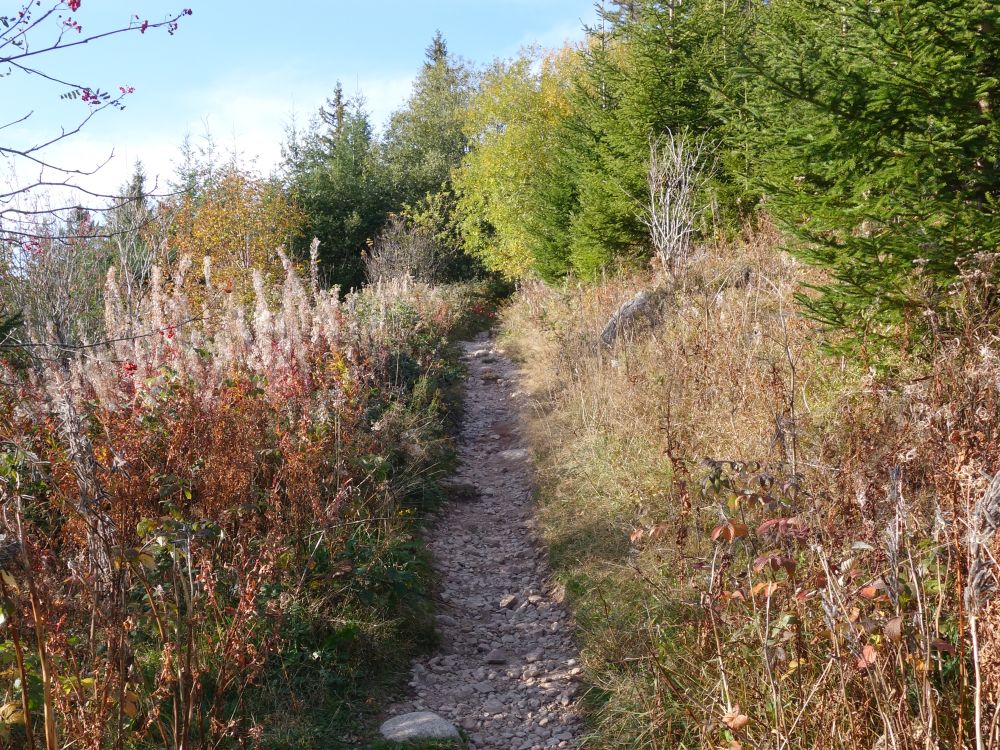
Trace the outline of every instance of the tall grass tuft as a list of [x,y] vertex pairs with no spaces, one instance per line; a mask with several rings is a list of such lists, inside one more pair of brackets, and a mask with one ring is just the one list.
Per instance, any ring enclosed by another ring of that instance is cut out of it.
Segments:
[[655,278],[614,278],[592,287],[526,285],[505,316],[506,344],[520,358],[534,402],[528,418],[537,461],[544,528],[556,569],[576,612],[587,671],[595,748],[883,748],[887,750],[1000,746],[998,698],[995,479],[1000,467],[1000,365],[995,334],[972,313],[988,294],[972,277],[955,290],[971,310],[961,334],[935,337],[922,352],[901,352],[891,369],[842,360],[822,348],[823,333],[797,312],[795,296],[821,280],[777,249],[782,238],[764,225],[733,242],[694,248],[682,276],[669,285],[658,310],[608,348],[598,341],[603,325],[623,301],[656,283]]

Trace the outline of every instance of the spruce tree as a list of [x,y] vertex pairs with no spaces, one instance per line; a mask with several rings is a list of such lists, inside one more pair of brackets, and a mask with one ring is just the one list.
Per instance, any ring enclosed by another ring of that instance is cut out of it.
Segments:
[[804,300],[815,316],[832,327],[855,331],[854,341],[888,340],[902,329],[917,337],[930,325],[947,325],[949,307],[957,298],[953,282],[983,254],[996,252],[1000,240],[1000,7],[991,0],[772,0],[757,46],[744,51],[744,73],[753,85],[746,136],[755,154],[754,173],[766,195],[765,208],[799,236],[801,256],[830,270],[830,281]]
[[338,81],[333,95],[321,110],[309,133],[301,141],[295,137],[286,148],[286,167],[292,194],[308,214],[307,238],[317,237],[320,241],[320,261],[328,282],[340,284],[344,289],[361,286],[364,276],[361,253],[383,224],[392,206],[388,179],[379,159],[378,146],[361,97],[346,98]]
[[743,28],[747,8],[728,8],[714,0],[661,3],[650,0],[638,0],[605,9],[597,26],[591,27],[581,75],[576,86],[573,115],[567,122],[563,147],[576,177],[567,258],[575,271],[587,278],[615,260],[647,257],[649,250],[643,217],[650,138],[670,130],[722,136],[715,131],[723,122],[712,102],[714,90],[729,90],[732,77],[731,37]]
[[395,199],[399,204],[413,204],[425,197],[448,187],[452,170],[458,166],[467,150],[468,142],[463,130],[464,113],[473,92],[472,74],[462,62],[452,58],[442,34],[438,31],[425,52],[425,60],[406,104],[391,116],[385,137],[384,158],[392,180]]

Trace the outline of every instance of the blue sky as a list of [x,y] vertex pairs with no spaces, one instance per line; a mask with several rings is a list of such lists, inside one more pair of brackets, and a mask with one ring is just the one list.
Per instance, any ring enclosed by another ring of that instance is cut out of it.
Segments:
[[[99,163],[114,151],[114,159],[86,184],[103,191],[118,186],[128,176],[136,159],[141,159],[151,174],[167,176],[186,132],[198,139],[208,129],[223,150],[236,150],[264,173],[278,161],[284,128],[294,111],[302,123],[322,104],[339,78],[348,92],[363,91],[376,126],[404,101],[430,38],[440,28],[452,52],[477,64],[516,54],[520,48],[535,43],[551,48],[582,37],[582,24],[594,19],[592,0],[370,0],[366,2],[291,0],[281,3],[258,3],[223,0],[139,0],[84,0],[74,18],[90,33],[128,22],[133,12],[152,21],[187,6],[193,10],[173,37],[161,30],[125,35],[34,59],[48,73],[96,83],[107,90],[125,84],[136,87],[123,112],[105,111],[81,133],[52,152],[51,157],[80,166]],[[25,126],[0,132],[3,143],[27,143],[70,123],[85,107],[81,102],[59,101],[62,88],[16,74],[2,79],[8,119],[33,110],[34,114]]]

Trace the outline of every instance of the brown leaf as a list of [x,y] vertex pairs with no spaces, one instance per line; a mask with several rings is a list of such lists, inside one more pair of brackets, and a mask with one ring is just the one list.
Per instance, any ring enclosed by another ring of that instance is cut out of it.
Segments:
[[942,639],[937,639],[930,644],[932,648],[940,652],[947,653],[951,655],[957,655],[957,648],[947,641]]
[[866,669],[877,661],[877,653],[875,649],[872,645],[865,645],[857,662],[857,666],[861,669]]
[[874,586],[869,585],[861,588],[859,592],[860,596],[866,599],[873,599],[877,597],[879,592]]
[[773,570],[784,569],[790,577],[793,574],[796,566],[795,560],[782,556],[779,552],[770,552],[759,556],[755,560],[753,564],[753,571],[760,572],[764,567],[769,567]]
[[888,641],[899,644],[902,639],[902,616],[896,616],[887,621],[883,627],[883,632]]
[[750,721],[749,717],[741,713],[739,704],[735,704],[722,718],[722,722],[730,729],[734,731],[739,731],[748,725]]
[[640,527],[633,530],[629,537],[630,542],[634,543],[642,539],[645,533],[644,529]]
[[749,530],[745,524],[730,519],[729,521],[718,526],[712,531],[711,535],[712,541],[717,541],[721,540],[730,543],[736,539],[748,536]]
[[768,533],[772,533],[779,537],[787,536],[802,538],[809,532],[800,519],[792,517],[793,518],[775,518],[764,521],[757,529],[757,534],[762,535]]
[[648,534],[649,538],[653,540],[657,540],[668,532],[669,528],[666,524],[656,524],[649,530]]
[[139,697],[137,693],[133,691],[126,691],[124,694],[121,706],[124,714],[130,718],[135,718],[139,711]]
[[751,592],[753,596],[756,596],[762,592],[766,598],[770,598],[783,585],[779,582],[761,582],[754,585]]

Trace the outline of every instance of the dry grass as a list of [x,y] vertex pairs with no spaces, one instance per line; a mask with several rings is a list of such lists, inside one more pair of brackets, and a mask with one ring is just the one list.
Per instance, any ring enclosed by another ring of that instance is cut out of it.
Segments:
[[[776,249],[781,238],[766,227],[730,244],[703,249],[663,296],[656,322],[637,325],[611,349],[599,344],[599,333],[614,310],[653,278],[614,279],[593,287],[525,287],[506,315],[506,345],[521,359],[534,406],[529,421],[537,462],[544,524],[553,560],[576,609],[590,682],[595,748],[923,748],[976,746],[976,689],[963,578],[970,566],[969,519],[999,461],[995,441],[998,371],[989,329],[970,329],[962,341],[935,341],[932,367],[914,360],[881,377],[821,351],[821,335],[797,310],[794,298],[813,273]],[[981,743],[991,747],[996,654],[988,626],[980,624]],[[987,554],[995,527],[986,526],[976,550],[991,585],[996,562]],[[979,622],[995,620],[995,606],[987,595]]]

